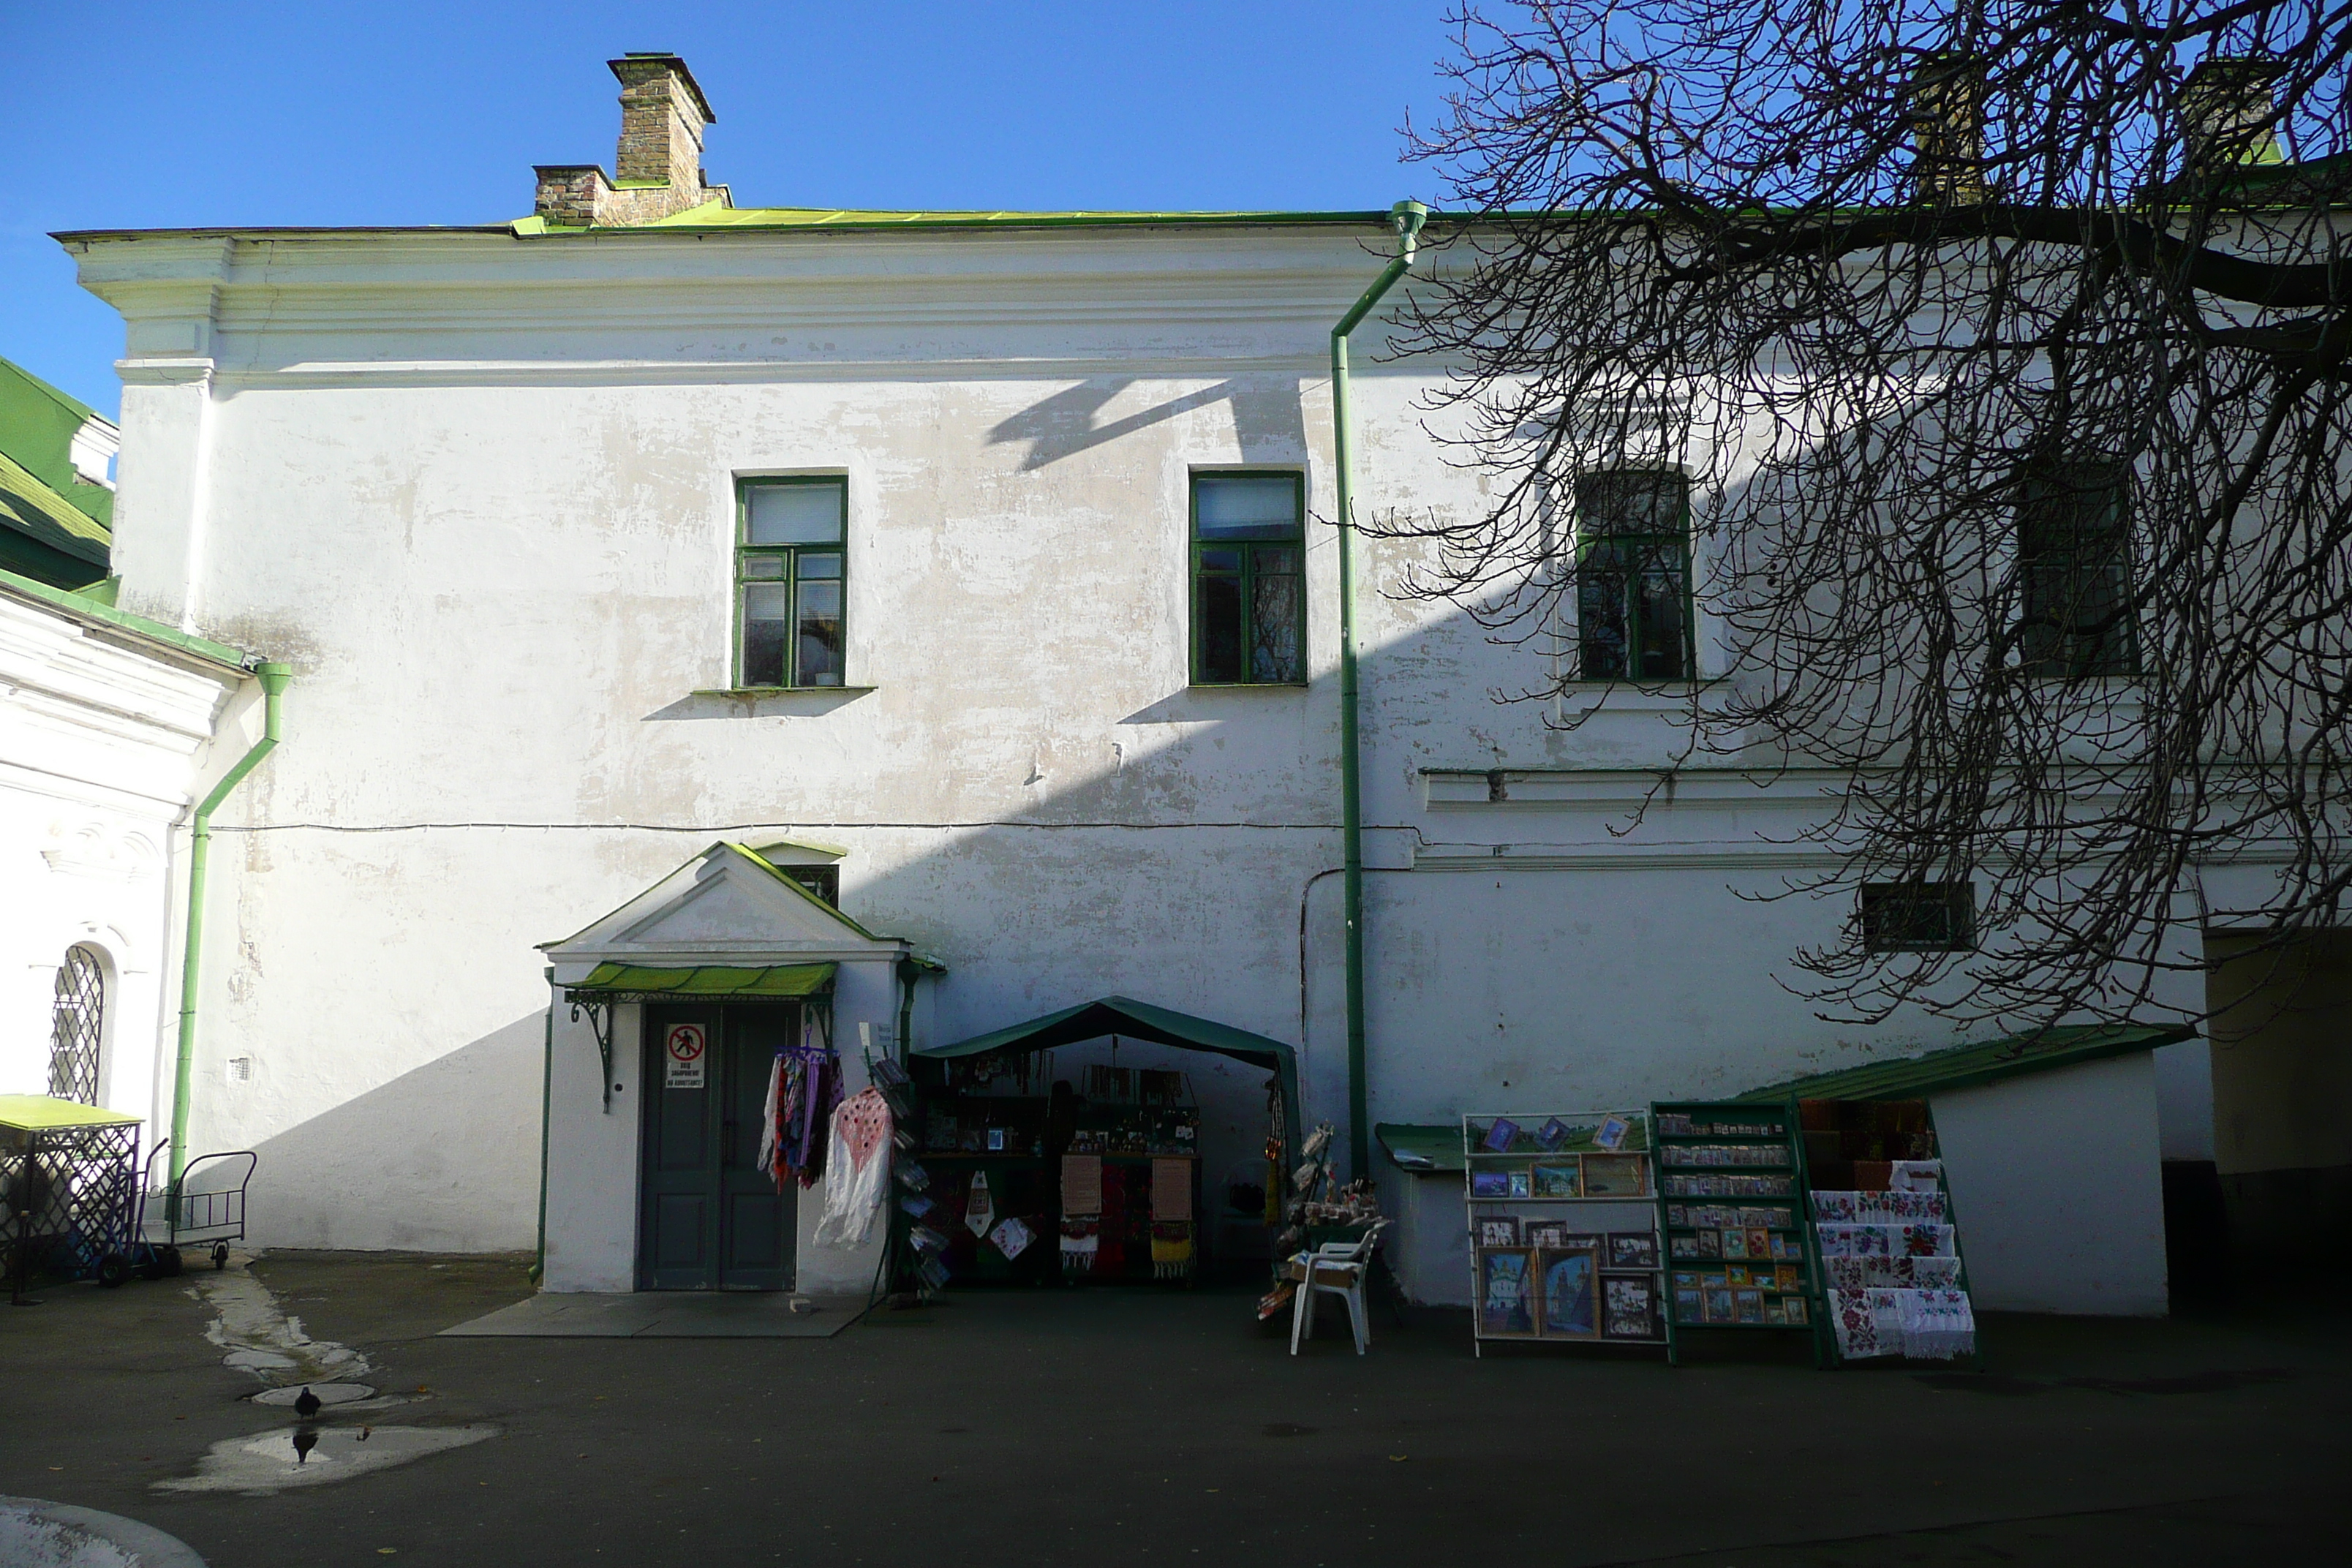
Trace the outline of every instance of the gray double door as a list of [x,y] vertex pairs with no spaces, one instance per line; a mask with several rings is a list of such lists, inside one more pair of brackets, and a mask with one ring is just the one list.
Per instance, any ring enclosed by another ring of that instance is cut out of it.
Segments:
[[[638,1289],[664,1290],[782,1290],[792,1285],[798,1189],[789,1184],[782,1194],[757,1166],[764,1102],[776,1051],[797,1037],[800,1011],[795,1004],[719,1007],[653,1006],[646,1008]],[[673,1063],[672,1042],[680,1026],[699,1030],[705,1061],[699,1073]]]

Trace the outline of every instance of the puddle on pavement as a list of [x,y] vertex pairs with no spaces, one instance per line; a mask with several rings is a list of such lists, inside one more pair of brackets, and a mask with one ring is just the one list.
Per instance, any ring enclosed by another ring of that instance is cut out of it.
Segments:
[[252,1404],[268,1406],[293,1407],[306,1390],[318,1399],[322,1409],[373,1399],[377,1391],[370,1385],[354,1383],[319,1383],[307,1384],[291,1384],[265,1389],[248,1396]]
[[495,1426],[483,1425],[449,1427],[359,1426],[296,1426],[214,1443],[194,1476],[153,1482],[154,1490],[180,1493],[228,1492],[249,1496],[268,1496],[284,1490],[334,1483],[482,1441],[499,1434]]
[[209,1305],[216,1316],[205,1330],[207,1339],[226,1352],[223,1363],[272,1384],[322,1383],[362,1375],[372,1370],[363,1355],[334,1342],[312,1340],[303,1329],[300,1319],[284,1314],[273,1294],[241,1264],[226,1270],[196,1274],[188,1293]]

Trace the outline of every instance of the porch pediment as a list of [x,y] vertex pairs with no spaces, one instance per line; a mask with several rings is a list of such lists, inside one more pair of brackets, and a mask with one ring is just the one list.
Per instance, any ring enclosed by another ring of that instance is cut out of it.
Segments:
[[676,963],[756,959],[765,962],[897,957],[908,950],[901,940],[875,935],[793,881],[755,852],[732,843],[718,843],[583,930],[541,948],[558,963],[637,960]]

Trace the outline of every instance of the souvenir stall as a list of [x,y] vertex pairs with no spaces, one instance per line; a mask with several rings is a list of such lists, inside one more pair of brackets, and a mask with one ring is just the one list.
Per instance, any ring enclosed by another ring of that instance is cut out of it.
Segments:
[[1656,1200],[1669,1276],[1664,1318],[1670,1361],[1678,1364],[1690,1334],[1798,1332],[1806,1336],[1817,1364],[1822,1360],[1818,1267],[1804,1214],[1802,1160],[1792,1104],[1685,1100],[1653,1105],[1663,1173]]
[[1492,1342],[1664,1346],[1662,1248],[1657,1221],[1655,1143],[1649,1112],[1628,1110],[1469,1115],[1460,1123],[1472,1274],[1475,1353]]
[[[1233,1200],[1204,1183],[1203,1110],[1191,1071],[1118,1063],[1122,1042],[1206,1053],[1265,1068],[1265,1135],[1251,1132],[1254,1183],[1228,1184],[1259,1210],[1252,1217],[1263,1226],[1296,1141],[1297,1073],[1290,1047],[1264,1037],[1127,998],[1110,997],[970,1039],[917,1051],[905,1062],[905,1084],[885,1087],[903,1106],[906,1132],[894,1207],[893,1289],[929,1291],[951,1285],[1074,1283],[1192,1283],[1212,1240],[1206,1210]],[[1109,1061],[1076,1059],[1107,1042]]]

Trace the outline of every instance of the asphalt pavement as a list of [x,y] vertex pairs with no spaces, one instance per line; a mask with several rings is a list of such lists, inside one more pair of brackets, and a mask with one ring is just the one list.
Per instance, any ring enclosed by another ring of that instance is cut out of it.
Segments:
[[[917,1312],[872,1314],[833,1338],[446,1339],[437,1332],[530,1294],[522,1259],[276,1253],[250,1267],[302,1337],[352,1347],[376,1397],[321,1412],[324,1441],[302,1457],[345,1478],[249,1495],[217,1455],[293,1451],[291,1412],[251,1401],[266,1375],[225,1365],[217,1299],[184,1279],[47,1289],[41,1307],[0,1311],[0,1490],[130,1515],[186,1541],[215,1568],[383,1564],[1669,1564],[1732,1568],[2052,1563],[2079,1568],[2352,1562],[2350,1312],[2334,1296],[2275,1301],[2200,1317],[2139,1321],[1986,1316],[1987,1370],[1847,1370],[1739,1358],[1670,1369],[1658,1360],[1531,1351],[1473,1358],[1464,1316],[1379,1317],[1371,1355],[1357,1359],[1336,1321],[1296,1361],[1240,1289],[974,1291]],[[325,1363],[297,1344],[298,1377]]]

